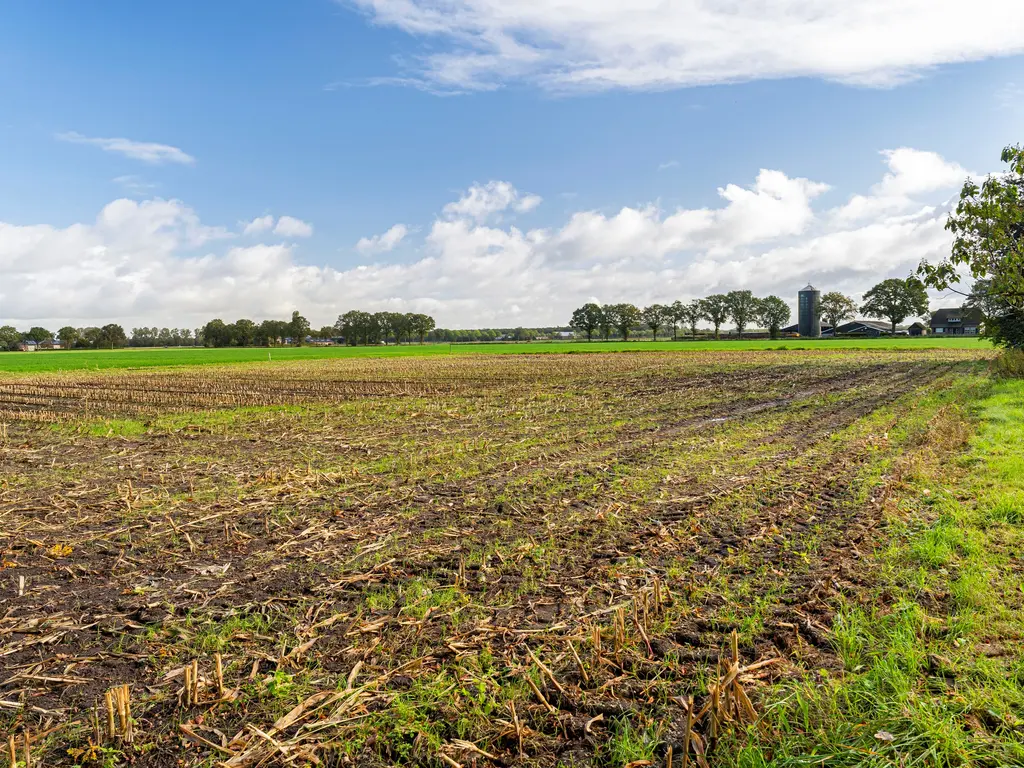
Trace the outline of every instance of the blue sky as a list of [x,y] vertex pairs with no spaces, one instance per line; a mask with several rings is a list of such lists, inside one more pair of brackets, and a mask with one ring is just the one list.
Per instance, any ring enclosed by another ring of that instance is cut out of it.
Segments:
[[[689,0],[668,3],[572,0],[557,12],[526,2],[396,0],[143,4],[132,2],[6,3],[0,18],[0,321],[191,325],[206,317],[268,316],[297,306],[322,323],[353,306],[431,311],[444,326],[564,323],[572,306],[589,299],[643,303],[742,287],[789,296],[808,279],[858,295],[875,281],[942,252],[941,212],[966,172],[996,171],[1000,147],[1024,139],[1024,9],[1010,0],[982,0],[966,10],[947,0],[866,0],[863,19],[836,0],[821,0],[815,18],[740,0],[722,17]],[[762,168],[814,186],[755,186]],[[729,208],[720,191],[730,183],[758,198]],[[861,216],[842,211],[856,194],[873,200]],[[864,249],[868,266],[850,267],[851,249]],[[266,215],[274,220],[245,234],[246,223]],[[886,167],[899,148],[903,171]],[[481,207],[444,207],[466,197]],[[278,226],[281,215],[309,226]]]

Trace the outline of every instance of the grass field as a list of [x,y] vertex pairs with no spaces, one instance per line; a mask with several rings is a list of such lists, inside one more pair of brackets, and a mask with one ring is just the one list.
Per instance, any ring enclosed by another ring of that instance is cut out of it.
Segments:
[[[979,766],[1024,766],[1024,384],[990,375],[991,347],[931,346],[907,339],[901,348],[815,345],[807,350],[639,344],[620,354],[403,356],[133,370],[12,373],[0,380],[0,729],[22,764],[27,733],[34,765],[239,766],[281,765],[590,766]],[[123,357],[175,353],[114,352]]]
[[19,372],[181,366],[227,363],[373,357],[485,354],[536,354],[654,350],[665,351],[683,350],[842,349],[904,348],[909,349],[956,348],[972,349],[989,347],[989,342],[975,338],[902,337],[887,339],[790,340],[772,341],[684,341],[592,342],[546,342],[467,344],[410,344],[398,346],[353,347],[257,348],[206,349],[194,348],[60,351],[52,352],[0,353],[0,372]]

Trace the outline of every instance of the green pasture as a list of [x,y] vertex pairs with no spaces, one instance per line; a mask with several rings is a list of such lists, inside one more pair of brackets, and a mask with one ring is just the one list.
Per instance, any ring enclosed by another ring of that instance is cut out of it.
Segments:
[[670,341],[514,342],[451,344],[413,344],[367,347],[228,348],[217,349],[194,348],[49,351],[0,353],[0,372],[46,372],[68,370],[189,366],[193,365],[365,357],[424,356],[455,354],[524,354],[692,350],[839,349],[882,349],[985,348],[990,342],[971,337],[952,338],[930,337],[897,337],[876,339],[771,340]]

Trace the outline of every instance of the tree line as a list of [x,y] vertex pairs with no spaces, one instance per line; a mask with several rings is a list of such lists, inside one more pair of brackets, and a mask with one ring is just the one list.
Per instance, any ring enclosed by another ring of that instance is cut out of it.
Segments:
[[296,309],[289,320],[266,320],[258,324],[245,318],[229,324],[219,319],[212,320],[200,330],[199,335],[202,345],[214,347],[245,346],[274,346],[284,344],[301,345],[310,339],[316,341],[341,341],[353,346],[418,340],[422,343],[435,328],[435,320],[428,315],[417,313],[379,312],[371,313],[354,309],[339,316],[335,324],[314,329],[306,318]]
[[[753,323],[767,330],[772,339],[778,338],[782,328],[789,323],[791,316],[790,306],[778,296],[756,297],[750,290],[739,290],[684,302],[676,301],[669,305],[655,304],[643,308],[627,303],[604,305],[589,303],[575,310],[570,321],[571,327],[591,341],[596,333],[607,341],[613,332],[626,341],[638,329],[649,329],[655,341],[660,331],[670,330],[675,340],[681,327],[695,339],[700,323],[711,323],[715,339],[720,339],[721,326],[731,321],[740,337]],[[924,284],[916,276],[903,279],[888,279],[872,287],[865,295],[860,311],[867,316],[888,319],[895,334],[897,325],[909,317],[926,315],[928,309],[928,297]],[[839,292],[830,292],[821,296],[817,310],[819,318],[826,320],[833,329],[855,316],[858,306],[854,299]]]
[[379,312],[371,313],[358,310],[352,310],[341,315],[333,327],[337,335],[344,338],[348,345],[369,345],[386,343],[391,339],[400,344],[404,338],[407,342],[416,338],[421,344],[436,326],[435,319],[426,314],[414,313]]
[[628,340],[631,333],[644,328],[649,329],[656,341],[659,331],[671,329],[673,339],[677,338],[679,327],[688,329],[692,337],[696,337],[699,324],[706,321],[712,323],[715,339],[720,338],[721,327],[730,319],[741,336],[752,323],[758,323],[767,328],[772,338],[777,338],[781,328],[789,322],[791,311],[787,303],[777,296],[757,297],[749,290],[740,290],[685,302],[677,301],[669,305],[655,304],[641,309],[630,303],[602,305],[589,303],[573,311],[570,326],[591,341],[596,333],[607,341],[614,330],[624,340]]
[[45,328],[37,326],[23,332],[10,325],[0,327],[0,350],[16,350],[20,344],[29,343],[44,347],[49,346],[55,341],[64,349],[110,349],[125,346],[128,340],[122,326],[115,324],[108,324],[101,327],[88,327],[80,328],[65,326],[55,333]]

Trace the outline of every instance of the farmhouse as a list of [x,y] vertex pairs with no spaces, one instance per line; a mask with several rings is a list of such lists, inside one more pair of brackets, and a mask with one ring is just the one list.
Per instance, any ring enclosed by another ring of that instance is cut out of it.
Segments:
[[978,335],[983,321],[983,317],[980,309],[943,308],[936,311],[932,316],[930,324],[931,332],[938,335]]

